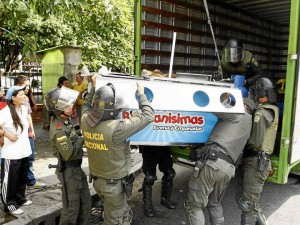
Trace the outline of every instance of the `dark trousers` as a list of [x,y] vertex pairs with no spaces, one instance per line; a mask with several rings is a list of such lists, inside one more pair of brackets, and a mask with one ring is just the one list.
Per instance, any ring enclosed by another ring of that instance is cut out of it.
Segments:
[[2,159],[1,168],[1,199],[4,205],[4,209],[6,212],[13,211],[17,210],[26,200],[25,196],[26,184],[27,177],[29,166],[29,162],[28,157],[16,160]]
[[29,139],[31,147],[32,153],[29,157],[29,167],[27,179],[27,185],[29,186],[33,186],[36,182],[36,181],[33,171],[33,163],[35,159],[34,155],[35,149],[34,139],[31,137],[29,137]]
[[168,171],[172,170],[173,164],[173,160],[168,146],[143,146],[142,151],[143,163],[142,167],[144,174],[148,174],[152,176],[156,176],[156,168],[157,164],[159,166],[159,170],[164,173],[164,174],[169,172]]

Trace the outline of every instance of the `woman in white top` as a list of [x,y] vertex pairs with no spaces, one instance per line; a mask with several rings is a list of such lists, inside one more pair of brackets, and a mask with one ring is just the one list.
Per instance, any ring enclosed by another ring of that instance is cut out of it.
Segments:
[[4,144],[1,150],[2,154],[1,173],[1,188],[2,200],[4,207],[4,211],[14,215],[18,215],[23,213],[23,210],[18,207],[20,206],[29,205],[33,203],[25,198],[26,180],[29,167],[29,163],[28,158],[31,153],[31,146],[28,138],[29,116],[27,107],[24,105],[26,101],[26,96],[24,92],[25,87],[19,86],[12,86],[6,93],[7,106],[0,111],[0,135],[4,135]]

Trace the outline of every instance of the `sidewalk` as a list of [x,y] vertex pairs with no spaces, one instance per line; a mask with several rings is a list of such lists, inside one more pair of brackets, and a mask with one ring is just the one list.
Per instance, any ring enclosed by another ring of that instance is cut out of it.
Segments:
[[[0,224],[17,225],[41,225],[39,224],[55,225],[60,214],[61,207],[62,209],[60,184],[55,174],[55,169],[49,169],[48,164],[57,164],[57,159],[53,156],[48,131],[42,130],[43,122],[34,123],[34,125],[36,135],[35,146],[35,152],[34,173],[37,180],[48,185],[45,189],[27,189],[26,193],[27,199],[33,201],[33,205],[20,207],[24,210],[24,214],[16,217],[9,215],[3,212],[3,206],[1,201],[0,208]],[[135,172],[141,168],[142,162],[141,154],[137,153],[132,154],[133,162],[132,172]],[[83,159],[82,167],[88,176],[89,173],[87,156],[85,156]],[[91,184],[89,184],[91,194],[93,200],[97,201],[97,196]]]

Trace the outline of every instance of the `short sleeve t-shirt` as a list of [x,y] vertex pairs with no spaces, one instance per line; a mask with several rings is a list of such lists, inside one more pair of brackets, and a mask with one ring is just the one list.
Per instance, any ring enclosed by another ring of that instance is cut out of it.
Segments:
[[77,83],[75,83],[72,85],[72,89],[73,89],[80,92],[80,93],[77,99],[76,104],[77,105],[82,105],[84,101],[83,97],[82,99],[82,94],[86,89],[87,91],[88,84],[86,82],[82,82],[79,86]]
[[4,137],[4,144],[1,150],[1,157],[7,159],[21,159],[30,156],[32,152],[28,136],[28,131],[29,125],[28,116],[29,116],[28,112],[28,108],[24,105],[21,106],[21,111],[17,112],[23,125],[23,131],[19,126],[17,130],[16,129],[13,124],[13,120],[10,111],[9,107],[7,106],[1,110],[0,111],[0,125],[4,131],[15,134],[18,136],[18,140],[16,142],[12,142],[6,137]]

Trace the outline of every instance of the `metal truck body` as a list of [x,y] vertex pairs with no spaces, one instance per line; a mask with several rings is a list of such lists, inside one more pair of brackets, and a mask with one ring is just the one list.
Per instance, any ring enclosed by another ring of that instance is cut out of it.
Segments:
[[[230,37],[237,37],[242,40],[245,49],[251,51],[267,73],[277,80],[280,97],[281,118],[274,152],[271,157],[275,173],[269,180],[278,183],[286,183],[290,171],[300,171],[300,100],[298,92],[300,85],[299,79],[300,67],[299,59],[300,39],[299,19],[300,0],[265,1],[253,0],[242,0],[238,1],[232,0],[207,0],[210,18],[215,34],[217,44],[220,54],[226,40]],[[172,69],[172,73],[202,74],[209,74],[214,76],[218,65],[215,48],[211,32],[207,23],[208,19],[204,5],[205,1],[199,0],[137,0],[135,11],[135,74],[140,75],[144,69],[151,71],[156,69],[165,73],[169,71],[172,48],[172,38],[175,31],[177,35]],[[184,149],[176,147],[173,151],[174,156],[186,158],[188,154],[188,148]],[[178,96],[183,92],[178,91]]]

